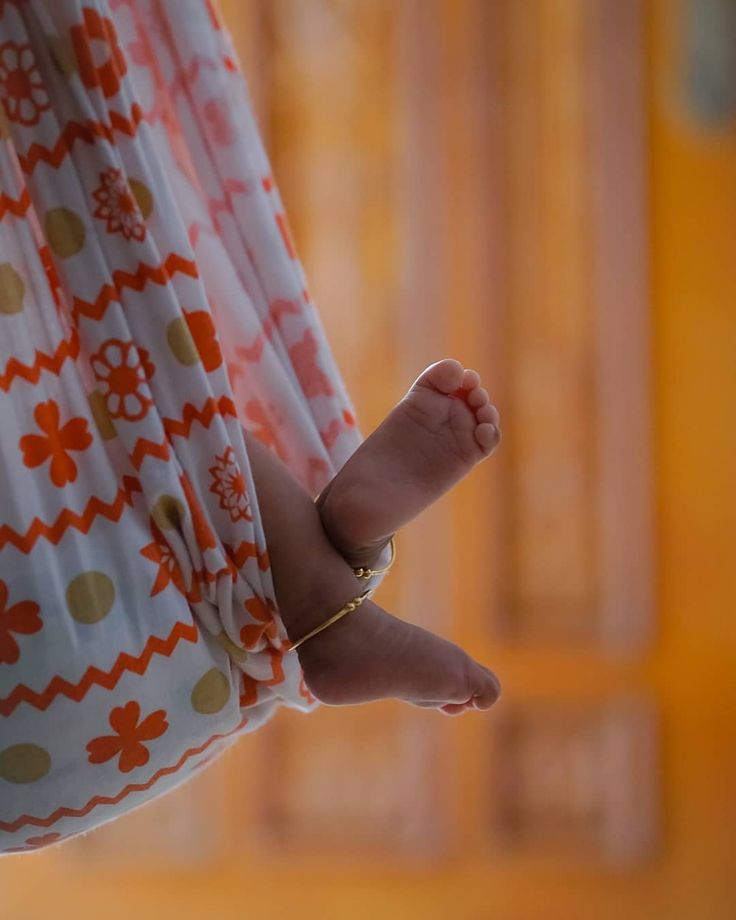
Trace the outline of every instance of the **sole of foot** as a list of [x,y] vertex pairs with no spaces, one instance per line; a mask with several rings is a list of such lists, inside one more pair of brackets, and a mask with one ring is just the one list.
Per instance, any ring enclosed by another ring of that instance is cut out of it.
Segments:
[[352,567],[374,564],[392,534],[419,514],[494,452],[501,439],[499,411],[492,404],[477,372],[466,368],[456,359],[443,359],[427,367],[382,423],[360,446],[319,496],[317,504],[327,536]]

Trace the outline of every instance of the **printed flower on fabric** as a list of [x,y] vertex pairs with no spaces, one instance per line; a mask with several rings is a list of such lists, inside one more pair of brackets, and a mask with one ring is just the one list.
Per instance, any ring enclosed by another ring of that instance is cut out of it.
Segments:
[[20,438],[19,447],[23,453],[23,463],[30,468],[35,468],[50,459],[49,475],[54,485],[61,487],[77,479],[77,465],[70,453],[74,451],[83,451],[91,445],[93,439],[88,430],[88,421],[76,416],[61,426],[59,406],[53,399],[35,406],[34,415],[35,422],[43,434],[27,434]]
[[9,595],[7,585],[0,579],[0,664],[13,664],[18,661],[20,654],[19,646],[12,633],[27,635],[37,633],[43,625],[39,615],[39,604],[29,600],[18,602],[8,608],[7,604]]
[[27,126],[37,125],[42,113],[50,108],[50,103],[30,45],[19,45],[12,42],[5,42],[0,47],[0,93],[9,120]]
[[243,520],[251,521],[253,519],[249,511],[250,504],[247,495],[246,480],[234,458],[234,451],[232,447],[228,447],[222,457],[215,456],[216,464],[208,470],[214,479],[209,491],[219,496],[219,507],[227,511],[232,522]]
[[140,550],[140,554],[154,563],[158,566],[157,576],[151,590],[150,595],[155,596],[163,590],[172,582],[182,594],[186,594],[183,574],[173,551],[165,539],[161,531],[156,524],[151,522],[151,530],[154,541]]
[[110,167],[100,174],[101,185],[93,193],[93,197],[98,204],[94,212],[94,216],[105,221],[107,233],[121,233],[126,240],[143,241],[146,234],[146,225],[136,199],[120,169]]
[[155,372],[155,365],[150,361],[148,351],[143,348],[137,348],[133,342],[126,342],[116,339],[110,339],[103,343],[100,349],[90,360],[96,379],[102,383],[101,388],[108,413],[113,420],[120,418],[130,421],[138,421],[146,415],[153,401],[145,392],[146,385]]
[[330,380],[317,363],[318,343],[311,330],[307,330],[302,340],[289,348],[289,355],[304,393],[308,397],[323,395],[330,396],[334,393]]
[[128,71],[125,57],[119,45],[115,28],[113,23],[108,17],[102,17],[96,9],[89,7],[83,7],[83,24],[78,24],[71,27],[70,34],[74,50],[79,66],[80,75],[87,88],[100,87],[105,97],[109,98],[117,93],[120,87],[122,76]]
[[46,846],[59,841],[63,838],[59,832],[50,832],[42,835],[28,837],[25,844],[29,847],[38,848]]
[[109,714],[109,723],[116,734],[96,737],[85,746],[89,754],[89,762],[93,764],[104,763],[119,755],[118,768],[121,772],[127,773],[137,767],[145,765],[150,760],[150,753],[144,742],[150,742],[162,736],[169,727],[165,710],[161,709],[151,713],[139,722],[141,711],[139,703],[131,700],[123,706],[114,708]]
[[252,650],[264,635],[274,643],[278,637],[278,629],[274,616],[276,609],[274,602],[269,598],[262,598],[257,595],[245,601],[245,607],[249,614],[258,622],[254,624],[247,624],[240,629],[240,639],[246,649]]

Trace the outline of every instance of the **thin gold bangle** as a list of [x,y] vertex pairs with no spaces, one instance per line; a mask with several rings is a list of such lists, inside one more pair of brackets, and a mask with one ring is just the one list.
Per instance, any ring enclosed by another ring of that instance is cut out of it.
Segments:
[[[369,567],[353,567],[353,572],[357,578],[370,578],[374,576],[388,572],[395,562],[396,556],[396,544],[395,534],[391,536],[389,543],[391,550],[391,555],[389,561],[383,568],[377,569],[373,569]],[[320,496],[321,492],[312,500],[316,504]]]
[[297,641],[291,644],[287,651],[294,651],[303,643],[317,634],[347,614],[359,608],[366,599],[374,593],[374,589],[367,589],[363,593],[353,598],[349,601],[335,614],[328,619],[322,624]]
[[390,539],[391,555],[389,562],[383,568],[377,569],[366,567],[353,568],[353,571],[357,578],[370,578],[376,575],[382,574],[388,571],[394,564],[396,557],[396,550],[395,535],[392,535]]

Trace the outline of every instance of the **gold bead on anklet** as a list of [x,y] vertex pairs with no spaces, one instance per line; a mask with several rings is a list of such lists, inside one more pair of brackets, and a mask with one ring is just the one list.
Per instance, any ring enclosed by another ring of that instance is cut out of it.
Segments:
[[292,644],[287,650],[294,651],[300,645],[340,619],[347,614],[359,608],[365,600],[373,594],[375,589],[367,589],[363,593],[353,598],[349,601],[336,613],[319,626],[311,631],[303,637]]
[[[356,577],[361,579],[370,578],[388,572],[394,564],[396,557],[396,549],[395,534],[391,536],[389,543],[391,550],[391,555],[388,563],[383,568],[377,569],[373,569],[369,567],[354,567],[353,571]],[[317,495],[313,500],[315,505],[321,495]]]

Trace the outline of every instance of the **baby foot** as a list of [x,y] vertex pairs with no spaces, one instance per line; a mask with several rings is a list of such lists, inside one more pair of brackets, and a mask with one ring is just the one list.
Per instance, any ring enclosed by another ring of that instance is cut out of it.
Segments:
[[[490,671],[453,644],[425,630],[397,619],[367,600],[359,608],[338,620],[288,654],[298,654],[307,686],[318,700],[334,706],[393,697],[418,705],[437,708],[448,714],[457,714],[468,708],[488,709],[499,695],[499,683]],[[277,456],[246,432],[246,441],[265,531],[277,605],[291,643],[296,641],[321,624],[360,591],[353,573],[327,537],[313,501]]]
[[364,441],[320,495],[317,504],[325,531],[333,544],[353,567],[372,565],[392,534],[447,491],[479,462],[491,454],[500,441],[499,412],[492,405],[476,371],[465,369],[458,360],[444,359],[429,366],[376,430]]
[[313,695],[326,705],[350,705],[386,698],[396,698],[418,706],[438,709],[447,715],[457,715],[468,709],[488,710],[500,696],[500,684],[491,671],[476,662],[456,645],[422,628],[397,619],[370,601],[365,601],[358,610],[348,614],[297,649],[307,685]]

